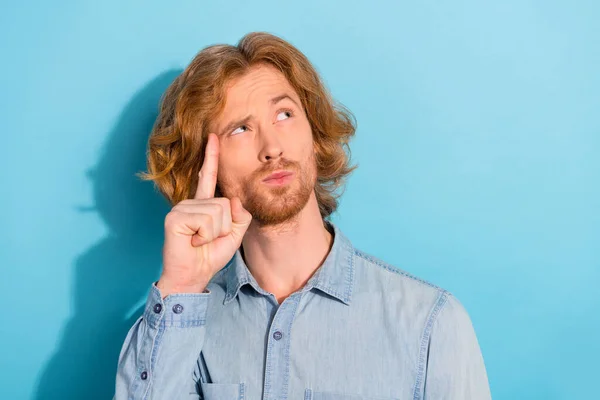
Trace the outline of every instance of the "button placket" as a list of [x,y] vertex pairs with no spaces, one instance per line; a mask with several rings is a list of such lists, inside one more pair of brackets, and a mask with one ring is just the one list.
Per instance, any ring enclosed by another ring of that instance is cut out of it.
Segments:
[[275,312],[272,318],[266,357],[266,373],[263,386],[264,400],[271,400],[283,398],[287,395],[289,375],[289,348],[290,344],[289,329],[295,316],[295,314],[302,294],[297,293],[290,296],[281,304]]

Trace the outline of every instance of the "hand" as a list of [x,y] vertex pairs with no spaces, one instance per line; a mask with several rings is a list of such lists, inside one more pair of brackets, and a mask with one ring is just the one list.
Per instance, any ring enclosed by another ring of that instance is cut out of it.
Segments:
[[157,286],[163,298],[172,293],[202,293],[211,278],[234,256],[252,220],[252,215],[244,209],[239,198],[214,198],[217,178],[219,150],[218,136],[211,133],[208,137],[203,165],[200,171],[197,189],[193,199],[183,200],[172,208],[165,218],[165,240],[163,250],[163,270]]

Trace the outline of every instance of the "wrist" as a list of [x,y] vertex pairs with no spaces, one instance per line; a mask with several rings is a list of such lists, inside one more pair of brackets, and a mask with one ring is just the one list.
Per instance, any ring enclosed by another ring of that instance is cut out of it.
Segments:
[[171,294],[188,294],[209,293],[206,289],[208,282],[204,283],[204,282],[185,284],[178,284],[170,282],[162,276],[156,284],[156,286],[159,290],[163,299]]

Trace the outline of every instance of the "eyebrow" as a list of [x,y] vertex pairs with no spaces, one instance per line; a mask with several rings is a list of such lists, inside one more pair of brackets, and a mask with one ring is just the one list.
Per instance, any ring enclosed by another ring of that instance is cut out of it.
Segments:
[[[252,115],[248,115],[243,118],[234,120],[228,124],[220,131],[219,136],[223,135],[231,130],[236,127],[247,124],[250,120],[255,117]],[[286,93],[282,94],[272,98],[269,102],[271,106],[275,105],[281,101],[287,99],[291,101],[299,108],[301,107],[298,104],[291,96]]]

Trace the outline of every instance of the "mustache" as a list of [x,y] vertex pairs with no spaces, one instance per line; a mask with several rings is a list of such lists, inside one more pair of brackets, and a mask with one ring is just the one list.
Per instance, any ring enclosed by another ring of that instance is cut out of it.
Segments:
[[266,164],[261,167],[254,172],[253,175],[254,178],[264,178],[278,170],[283,170],[281,169],[297,171],[299,168],[299,163],[289,160],[285,159],[281,159],[277,164]]

